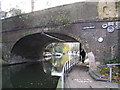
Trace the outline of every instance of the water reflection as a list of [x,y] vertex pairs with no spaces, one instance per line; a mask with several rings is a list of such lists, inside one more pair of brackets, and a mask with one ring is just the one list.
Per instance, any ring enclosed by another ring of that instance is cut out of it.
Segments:
[[29,63],[25,64],[17,65],[6,67],[3,68],[4,72],[3,70],[3,78],[2,83],[3,81],[2,86],[4,88],[54,88],[54,89],[56,88],[59,77],[52,77],[51,75],[47,74],[43,71],[43,67],[42,62],[35,62],[33,63]]
[[68,55],[63,55],[62,57],[54,56],[53,56],[47,60],[43,62],[44,61],[40,62],[41,61],[36,62],[32,62],[23,64],[16,65],[4,67],[1,69],[3,70],[2,73],[2,87],[5,88],[53,88],[55,89],[57,85],[59,77],[55,76],[52,76],[53,72],[54,74],[56,73],[60,73],[64,64],[67,60],[69,60],[74,56]]
[[60,73],[62,70],[63,66],[65,63],[67,61],[73,58],[75,56],[71,55],[64,55],[62,56],[53,56],[48,60],[43,62],[43,68],[45,73],[53,75],[51,74],[53,73]]

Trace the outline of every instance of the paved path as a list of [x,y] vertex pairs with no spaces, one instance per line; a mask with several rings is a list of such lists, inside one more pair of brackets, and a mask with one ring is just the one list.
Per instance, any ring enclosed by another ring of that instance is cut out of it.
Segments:
[[65,82],[65,88],[118,88],[118,84],[117,83],[113,83],[107,82],[96,81],[93,79],[91,77],[88,72],[88,68],[86,66],[82,66],[78,65],[74,67],[73,68],[69,74],[68,73],[68,77],[66,77]]

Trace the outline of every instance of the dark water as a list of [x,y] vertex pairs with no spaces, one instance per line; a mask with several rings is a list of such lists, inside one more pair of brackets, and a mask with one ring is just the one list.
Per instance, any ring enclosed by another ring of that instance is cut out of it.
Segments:
[[65,56],[57,58],[51,58],[50,60],[42,62],[35,62],[22,64],[9,66],[5,67],[2,68],[2,87],[5,88],[54,88],[54,90],[57,86],[57,82],[58,84],[59,77],[55,76],[53,76],[50,74],[54,71],[60,72],[64,63],[66,63],[64,62],[70,59],[70,57],[66,55]]

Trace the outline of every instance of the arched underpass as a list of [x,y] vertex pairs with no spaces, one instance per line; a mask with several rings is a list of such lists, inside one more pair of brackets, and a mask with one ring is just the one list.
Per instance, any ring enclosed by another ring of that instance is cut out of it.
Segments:
[[77,40],[69,36],[63,34],[50,32],[45,32],[47,33],[38,33],[26,36],[17,41],[15,45],[13,47],[11,53],[11,60],[10,58],[9,63],[18,63],[32,61],[39,60],[43,58],[43,53],[45,49],[45,47],[49,44],[53,42],[78,42]]
[[[11,65],[8,70],[8,67],[3,68],[6,69],[3,71],[7,71],[10,75],[3,77],[7,77],[10,76],[9,79],[3,78],[3,87],[21,88],[25,87],[26,88],[43,88],[47,87],[52,88],[56,88],[56,87],[59,77],[52,77],[51,75],[44,72],[43,69],[44,68],[42,63],[41,62],[37,62],[37,60],[42,60],[43,56],[43,53],[45,49],[45,47],[51,43],[56,43],[63,42],[61,43],[70,42],[78,42],[77,40],[69,36],[63,34],[50,32],[46,32],[48,33],[38,33],[30,35],[27,36],[22,38],[16,42],[16,43],[13,47],[11,53],[12,53],[11,56],[10,63],[13,64],[17,64],[19,65]],[[17,63],[30,62],[32,61],[32,63],[22,64],[20,65]],[[8,83],[5,82],[4,81],[7,81]],[[48,65],[50,64],[49,62]],[[49,68],[48,66],[47,68]],[[4,73],[3,74],[4,76]]]
[[[85,46],[85,48],[87,52],[93,52],[94,55],[95,53],[95,57],[94,64],[95,64],[102,61],[102,59],[110,58],[119,57],[119,36],[119,28],[117,23],[119,19],[115,19],[102,20],[98,18],[98,9],[96,5],[98,3],[77,3],[75,4],[62,6],[34,12],[22,15],[20,15],[2,20],[2,43],[1,41],[2,47],[2,59],[11,63],[17,63],[34,61],[39,60],[42,56],[44,49],[49,43],[56,42],[77,42],[74,39],[66,35],[70,35],[73,37],[78,39],[78,41],[84,41],[82,42]],[[31,78],[36,77],[34,81],[43,79],[43,77],[48,77],[47,82],[49,77],[44,75],[40,77],[42,70],[40,73],[41,64],[37,67],[36,63],[31,63],[35,65],[28,65],[26,70],[21,70],[21,72],[14,74],[8,75],[7,74],[3,75],[5,79],[9,79],[9,76],[11,76],[13,79],[10,81],[15,80],[14,84],[16,84],[16,81],[21,82],[27,79],[26,81],[30,79]],[[38,33],[43,31],[52,31],[61,32],[65,34],[53,33]],[[15,67],[10,71],[12,72],[16,71],[18,72],[20,67],[16,67],[17,65],[12,66]],[[110,29],[109,26],[115,27],[114,31],[109,33],[108,29]],[[5,80],[6,82],[2,85],[6,85],[9,80]],[[99,42],[100,37],[101,39],[102,37],[103,41],[104,42]],[[15,78],[19,76],[17,75],[21,75],[21,78]],[[22,63],[21,68],[25,69]],[[30,82],[30,86],[34,84]],[[104,25],[108,27],[105,28],[103,27]],[[36,74],[38,69],[39,74]],[[29,83],[27,82],[23,82],[27,84]],[[39,86],[41,85],[37,84],[35,84]],[[31,76],[29,79],[28,76]],[[37,33],[37,34],[33,34],[33,33]],[[11,58],[10,60],[10,56],[11,54]],[[21,85],[19,88],[22,87]]]

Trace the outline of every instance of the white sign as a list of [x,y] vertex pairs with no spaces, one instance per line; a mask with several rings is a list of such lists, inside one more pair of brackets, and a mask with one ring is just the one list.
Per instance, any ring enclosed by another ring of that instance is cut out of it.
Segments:
[[120,29],[120,22],[116,22],[115,24],[116,24],[115,28],[118,29]]
[[101,37],[99,37],[98,40],[98,42],[103,42],[103,38]]
[[108,26],[112,26],[110,25],[114,26],[114,22],[108,22]]
[[114,32],[114,29],[116,29],[112,26],[108,26],[107,31],[110,32]]
[[107,24],[103,24],[102,27],[103,29],[104,27],[104,29],[108,27],[108,25]]
[[95,29],[95,26],[84,26],[82,29],[84,30],[89,29]]

